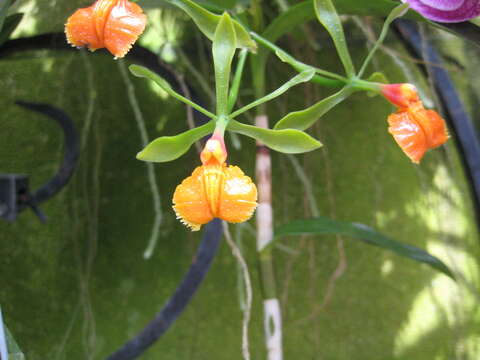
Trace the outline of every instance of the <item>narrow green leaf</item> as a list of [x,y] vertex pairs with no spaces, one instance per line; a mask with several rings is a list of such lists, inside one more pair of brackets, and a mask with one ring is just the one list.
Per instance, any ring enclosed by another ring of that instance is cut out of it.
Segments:
[[10,6],[12,2],[12,0],[5,0],[2,2],[4,3],[0,5],[0,30],[3,28],[4,22],[7,16],[8,11]]
[[367,56],[358,74],[358,77],[361,78],[373,56],[379,47],[383,42],[388,32],[391,23],[396,19],[404,15],[408,10],[410,4],[406,3],[398,6],[393,9],[388,16],[383,25],[380,36]]
[[212,120],[206,124],[184,132],[175,136],[166,136],[160,137],[154,140],[144,148],[141,152],[137,154],[137,159],[145,161],[156,162],[168,162],[176,159],[188,151],[192,144],[208,134],[212,133],[215,127],[215,122]]
[[370,245],[376,246],[390,251],[400,256],[419,262],[424,263],[452,278],[455,279],[453,274],[449,268],[440,260],[436,257],[421,249],[411,245],[394,240],[382,234],[367,226],[362,224],[338,221],[325,217],[320,217],[312,219],[297,220],[281,226],[275,230],[275,239],[283,236],[312,234],[335,234],[344,235],[364,242]]
[[315,73],[315,69],[306,69],[298,74],[280,87],[276,89],[276,90],[265,96],[245,106],[234,112],[229,117],[234,118],[246,111],[261,104],[271,100],[281,95],[285,92],[290,88],[301,83],[309,81],[313,77]]
[[231,119],[227,127],[227,130],[253,138],[259,141],[268,147],[278,152],[295,154],[298,153],[303,153],[315,150],[322,146],[320,142],[309,135],[301,131],[292,129],[276,130],[260,128],[255,126],[243,124]]
[[[285,51],[261,36],[253,32],[251,32],[252,37],[267,48],[274,51],[277,57],[282,61],[290,65],[299,72],[310,69],[314,69],[316,74],[312,77],[311,81],[323,85],[333,87],[340,87],[349,81],[344,77],[334,73],[308,65],[301,62],[296,59]],[[263,72],[258,69],[263,64],[262,60],[258,61],[255,59],[265,53],[259,53],[261,54],[254,58],[254,73],[259,76],[262,76]]]
[[242,49],[238,57],[237,65],[234,77],[229,95],[228,102],[228,113],[230,113],[233,108],[238,97],[238,94],[242,78],[244,68],[248,52],[246,49]]
[[172,89],[172,88],[168,82],[157,74],[146,68],[142,66],[138,65],[130,65],[129,69],[132,74],[138,77],[142,77],[147,78],[155,82],[159,86],[166,92],[173,97],[185,103],[200,112],[211,118],[216,118],[216,115],[210,112],[199,105],[184,97]]
[[354,66],[349,52],[341,22],[336,10],[331,0],[314,0],[314,7],[316,16],[319,21],[326,29],[329,33],[334,43],[342,63],[348,76],[353,76],[355,72]]
[[6,339],[7,343],[8,353],[8,359],[11,360],[25,360],[25,357],[14,338],[7,327],[5,326]]
[[291,129],[304,130],[309,128],[327,112],[337,105],[349,96],[354,90],[349,87],[345,87],[338,92],[330,96],[303,110],[292,112],[288,114],[278,121],[274,127],[275,130],[285,129],[289,128]]
[[1,308],[0,306],[0,359],[6,359],[8,356],[8,350],[7,337],[8,335],[6,334]]
[[217,107],[217,115],[227,115],[228,109],[228,105],[229,87],[231,67],[236,48],[236,36],[232,21],[229,15],[225,11],[216,29],[212,47],[213,57],[215,72],[216,95]]
[[[215,32],[222,16],[211,13],[191,0],[168,0],[166,1],[177,6],[188,14],[206,37],[213,41],[215,36]],[[256,43],[251,38],[246,30],[236,20],[232,20],[237,39],[237,46],[248,48],[252,51],[256,52]]]
[[0,29],[0,45],[1,45],[6,41],[7,41],[22,19],[23,17],[23,13],[16,13],[6,17],[6,18],[3,24],[3,29],[1,26]]

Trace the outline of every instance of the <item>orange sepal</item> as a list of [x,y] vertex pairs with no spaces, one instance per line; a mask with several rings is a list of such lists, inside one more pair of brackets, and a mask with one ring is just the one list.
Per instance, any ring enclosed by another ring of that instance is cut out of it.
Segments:
[[105,46],[115,57],[120,58],[124,57],[138,38],[143,32],[146,25],[147,18],[143,13],[141,8],[137,4],[124,0],[119,0],[116,6],[113,7],[104,28],[104,40]]
[[103,47],[103,42],[99,39],[97,35],[95,23],[93,20],[93,7],[78,9],[73,15],[69,17],[65,26],[65,31],[68,43],[77,47],[87,47],[92,51]]
[[427,136],[428,149],[432,149],[442,145],[447,141],[449,137],[445,122],[443,118],[434,110],[427,110],[423,109],[420,111],[418,111],[412,114],[416,120],[424,130]]
[[415,163],[419,163],[427,150],[427,143],[424,131],[416,121],[412,119],[409,112],[405,111],[400,111],[389,116],[388,119],[389,126],[388,130],[405,154]]
[[117,59],[125,56],[144,29],[146,24],[146,17],[139,6],[126,0],[97,0],[94,4],[89,7],[77,10],[67,21],[65,28],[67,40],[72,46],[81,47],[85,46],[92,51],[106,47]]
[[393,136],[397,143],[408,157],[415,163],[419,163],[426,151],[442,145],[448,140],[448,134],[444,119],[439,116],[437,112],[425,109],[419,105],[407,110],[401,110],[393,114],[388,117],[389,128],[388,130]]

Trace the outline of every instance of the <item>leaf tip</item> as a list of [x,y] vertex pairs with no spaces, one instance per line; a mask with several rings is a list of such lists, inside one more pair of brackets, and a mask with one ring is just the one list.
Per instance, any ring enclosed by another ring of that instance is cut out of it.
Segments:
[[136,159],[139,160],[143,161],[147,161],[145,154],[145,151],[143,150],[139,152],[138,152],[136,156]]
[[137,65],[133,64],[130,64],[128,68],[131,73],[135,76],[140,77],[142,77],[141,71],[141,67]]

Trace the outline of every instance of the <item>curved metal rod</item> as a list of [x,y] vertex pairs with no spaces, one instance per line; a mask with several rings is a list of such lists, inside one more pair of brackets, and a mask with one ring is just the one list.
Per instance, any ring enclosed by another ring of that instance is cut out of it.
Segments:
[[111,355],[107,357],[107,360],[127,360],[134,359],[141,354],[165,333],[176,319],[184,310],[195,294],[208,271],[215,256],[220,243],[222,231],[221,220],[215,219],[205,226],[205,231],[202,241],[199,246],[195,259],[182,281],[174,293],[152,321],[136,336]]
[[[33,103],[21,101],[15,101],[16,104],[31,111],[40,113],[56,121],[58,125],[62,128],[64,135],[64,153],[63,160],[56,174],[48,181],[31,195],[30,199],[31,203],[26,205],[36,205],[49,199],[59,192],[69,181],[78,163],[79,153],[80,149],[79,144],[79,139],[73,122],[67,114],[61,110],[50,105],[41,103]],[[26,207],[25,205],[19,209],[21,210]]]
[[[20,53],[35,50],[77,51],[79,50],[71,46],[66,42],[64,33],[48,33],[44,34],[28,37],[9,40],[0,46],[0,59],[5,58]],[[169,82],[176,91],[184,95],[180,85],[175,76],[159,59],[158,55],[146,48],[135,44],[127,54],[125,58],[144,66],[155,72]],[[208,118],[194,110],[196,116],[196,120],[201,124],[208,122]],[[192,97],[202,106],[203,103],[192,87],[187,84]],[[106,56],[107,52],[99,50],[88,56]]]
[[476,210],[477,224],[480,225],[480,144],[475,129],[469,116],[466,111],[464,106],[447,71],[443,68],[441,58],[431,43],[426,40],[417,29],[417,25],[409,20],[397,19],[394,23],[403,40],[407,45],[416,57],[424,60],[427,75],[430,75],[436,91],[443,105],[454,134],[458,141],[461,156],[473,195],[473,202]]
[[[220,219],[215,219],[205,226],[205,233],[194,260],[182,281],[168,301],[151,322],[139,333],[106,359],[111,360],[123,360],[134,359],[157,341],[170,327],[181,314],[194,296],[206,275],[217,252],[222,234],[222,228]],[[62,34],[46,34],[32,37],[9,40],[0,47],[0,58],[15,54],[19,52],[44,49],[69,51],[75,49],[66,44],[63,32]],[[133,60],[151,69],[169,81],[178,92],[183,93],[181,86],[172,72],[160,62],[156,54],[145,48],[135,45],[127,55],[128,59]],[[194,122],[199,125],[208,121],[204,115],[194,110]],[[202,104],[194,90],[188,85],[192,97],[197,103]],[[100,56],[106,53],[98,52]]]

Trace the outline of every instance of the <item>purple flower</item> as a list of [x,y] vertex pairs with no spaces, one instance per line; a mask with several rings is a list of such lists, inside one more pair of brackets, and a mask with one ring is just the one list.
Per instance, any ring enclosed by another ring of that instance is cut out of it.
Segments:
[[480,15],[480,0],[401,0],[405,3],[408,3],[412,9],[416,11],[426,18],[432,20],[440,22],[459,22],[471,19]]

